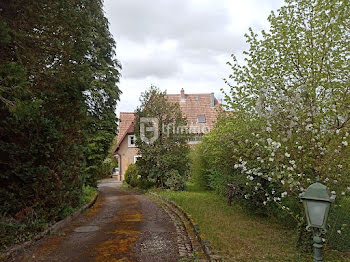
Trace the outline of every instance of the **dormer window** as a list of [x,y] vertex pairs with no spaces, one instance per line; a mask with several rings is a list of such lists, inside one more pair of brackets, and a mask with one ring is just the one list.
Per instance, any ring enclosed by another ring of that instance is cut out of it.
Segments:
[[205,114],[200,114],[202,115],[197,115],[197,123],[206,123],[206,119]]
[[135,135],[129,135],[128,138],[128,147],[136,147],[136,139]]

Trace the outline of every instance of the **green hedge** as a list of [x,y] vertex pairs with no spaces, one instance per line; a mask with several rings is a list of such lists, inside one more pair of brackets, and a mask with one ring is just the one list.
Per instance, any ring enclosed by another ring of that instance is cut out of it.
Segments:
[[[246,175],[241,173],[239,169],[235,168],[236,159],[234,153],[236,148],[240,146],[236,141],[245,137],[233,139],[233,136],[238,135],[237,128],[233,126],[231,120],[227,118],[227,121],[223,122],[203,138],[203,142],[191,151],[191,180],[199,187],[213,190],[222,195],[227,195],[227,184],[231,183],[239,187],[239,191],[235,196],[235,201],[238,202],[250,212],[257,215],[268,216],[274,219],[278,222],[290,228],[298,228],[299,239],[298,244],[305,247],[305,243],[310,243],[310,236],[305,230],[305,223],[300,225],[300,220],[296,219],[294,214],[298,214],[302,217],[304,212],[300,200],[297,196],[289,194],[278,203],[272,201],[263,203],[266,198],[265,192],[269,192],[269,195],[279,196],[285,191],[278,183],[268,182],[264,177],[255,177],[253,182],[261,184],[261,189],[257,190],[250,183],[246,183],[247,179]],[[348,197],[346,198],[339,196],[335,206],[331,211],[329,223],[331,227],[326,237],[329,245],[342,251],[346,251],[350,250],[350,201]],[[289,211],[287,213],[283,206],[288,207]]]

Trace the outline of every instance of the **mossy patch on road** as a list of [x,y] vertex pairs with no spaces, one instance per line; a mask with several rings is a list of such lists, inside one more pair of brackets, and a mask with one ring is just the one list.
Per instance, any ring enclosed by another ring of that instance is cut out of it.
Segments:
[[137,230],[139,222],[143,221],[143,218],[138,207],[139,203],[137,199],[132,196],[123,196],[119,198],[121,206],[120,207],[120,211],[116,213],[113,220],[115,224],[116,229],[110,233],[111,237],[107,240],[99,244],[96,248],[96,255],[95,257],[97,262],[132,261],[131,258],[133,254],[131,249],[139,237],[140,233],[142,233]]

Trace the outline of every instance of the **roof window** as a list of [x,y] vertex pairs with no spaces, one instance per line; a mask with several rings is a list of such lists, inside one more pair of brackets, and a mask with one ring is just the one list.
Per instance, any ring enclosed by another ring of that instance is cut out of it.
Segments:
[[206,123],[206,119],[205,114],[200,114],[202,115],[197,115],[197,123]]

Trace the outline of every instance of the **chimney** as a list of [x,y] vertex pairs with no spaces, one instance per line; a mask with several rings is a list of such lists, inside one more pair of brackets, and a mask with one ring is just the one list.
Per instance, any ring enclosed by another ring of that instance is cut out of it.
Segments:
[[180,101],[183,102],[185,101],[185,95],[183,87],[181,90]]
[[215,106],[215,102],[214,93],[211,93],[210,96],[210,107],[214,108],[213,107]]

